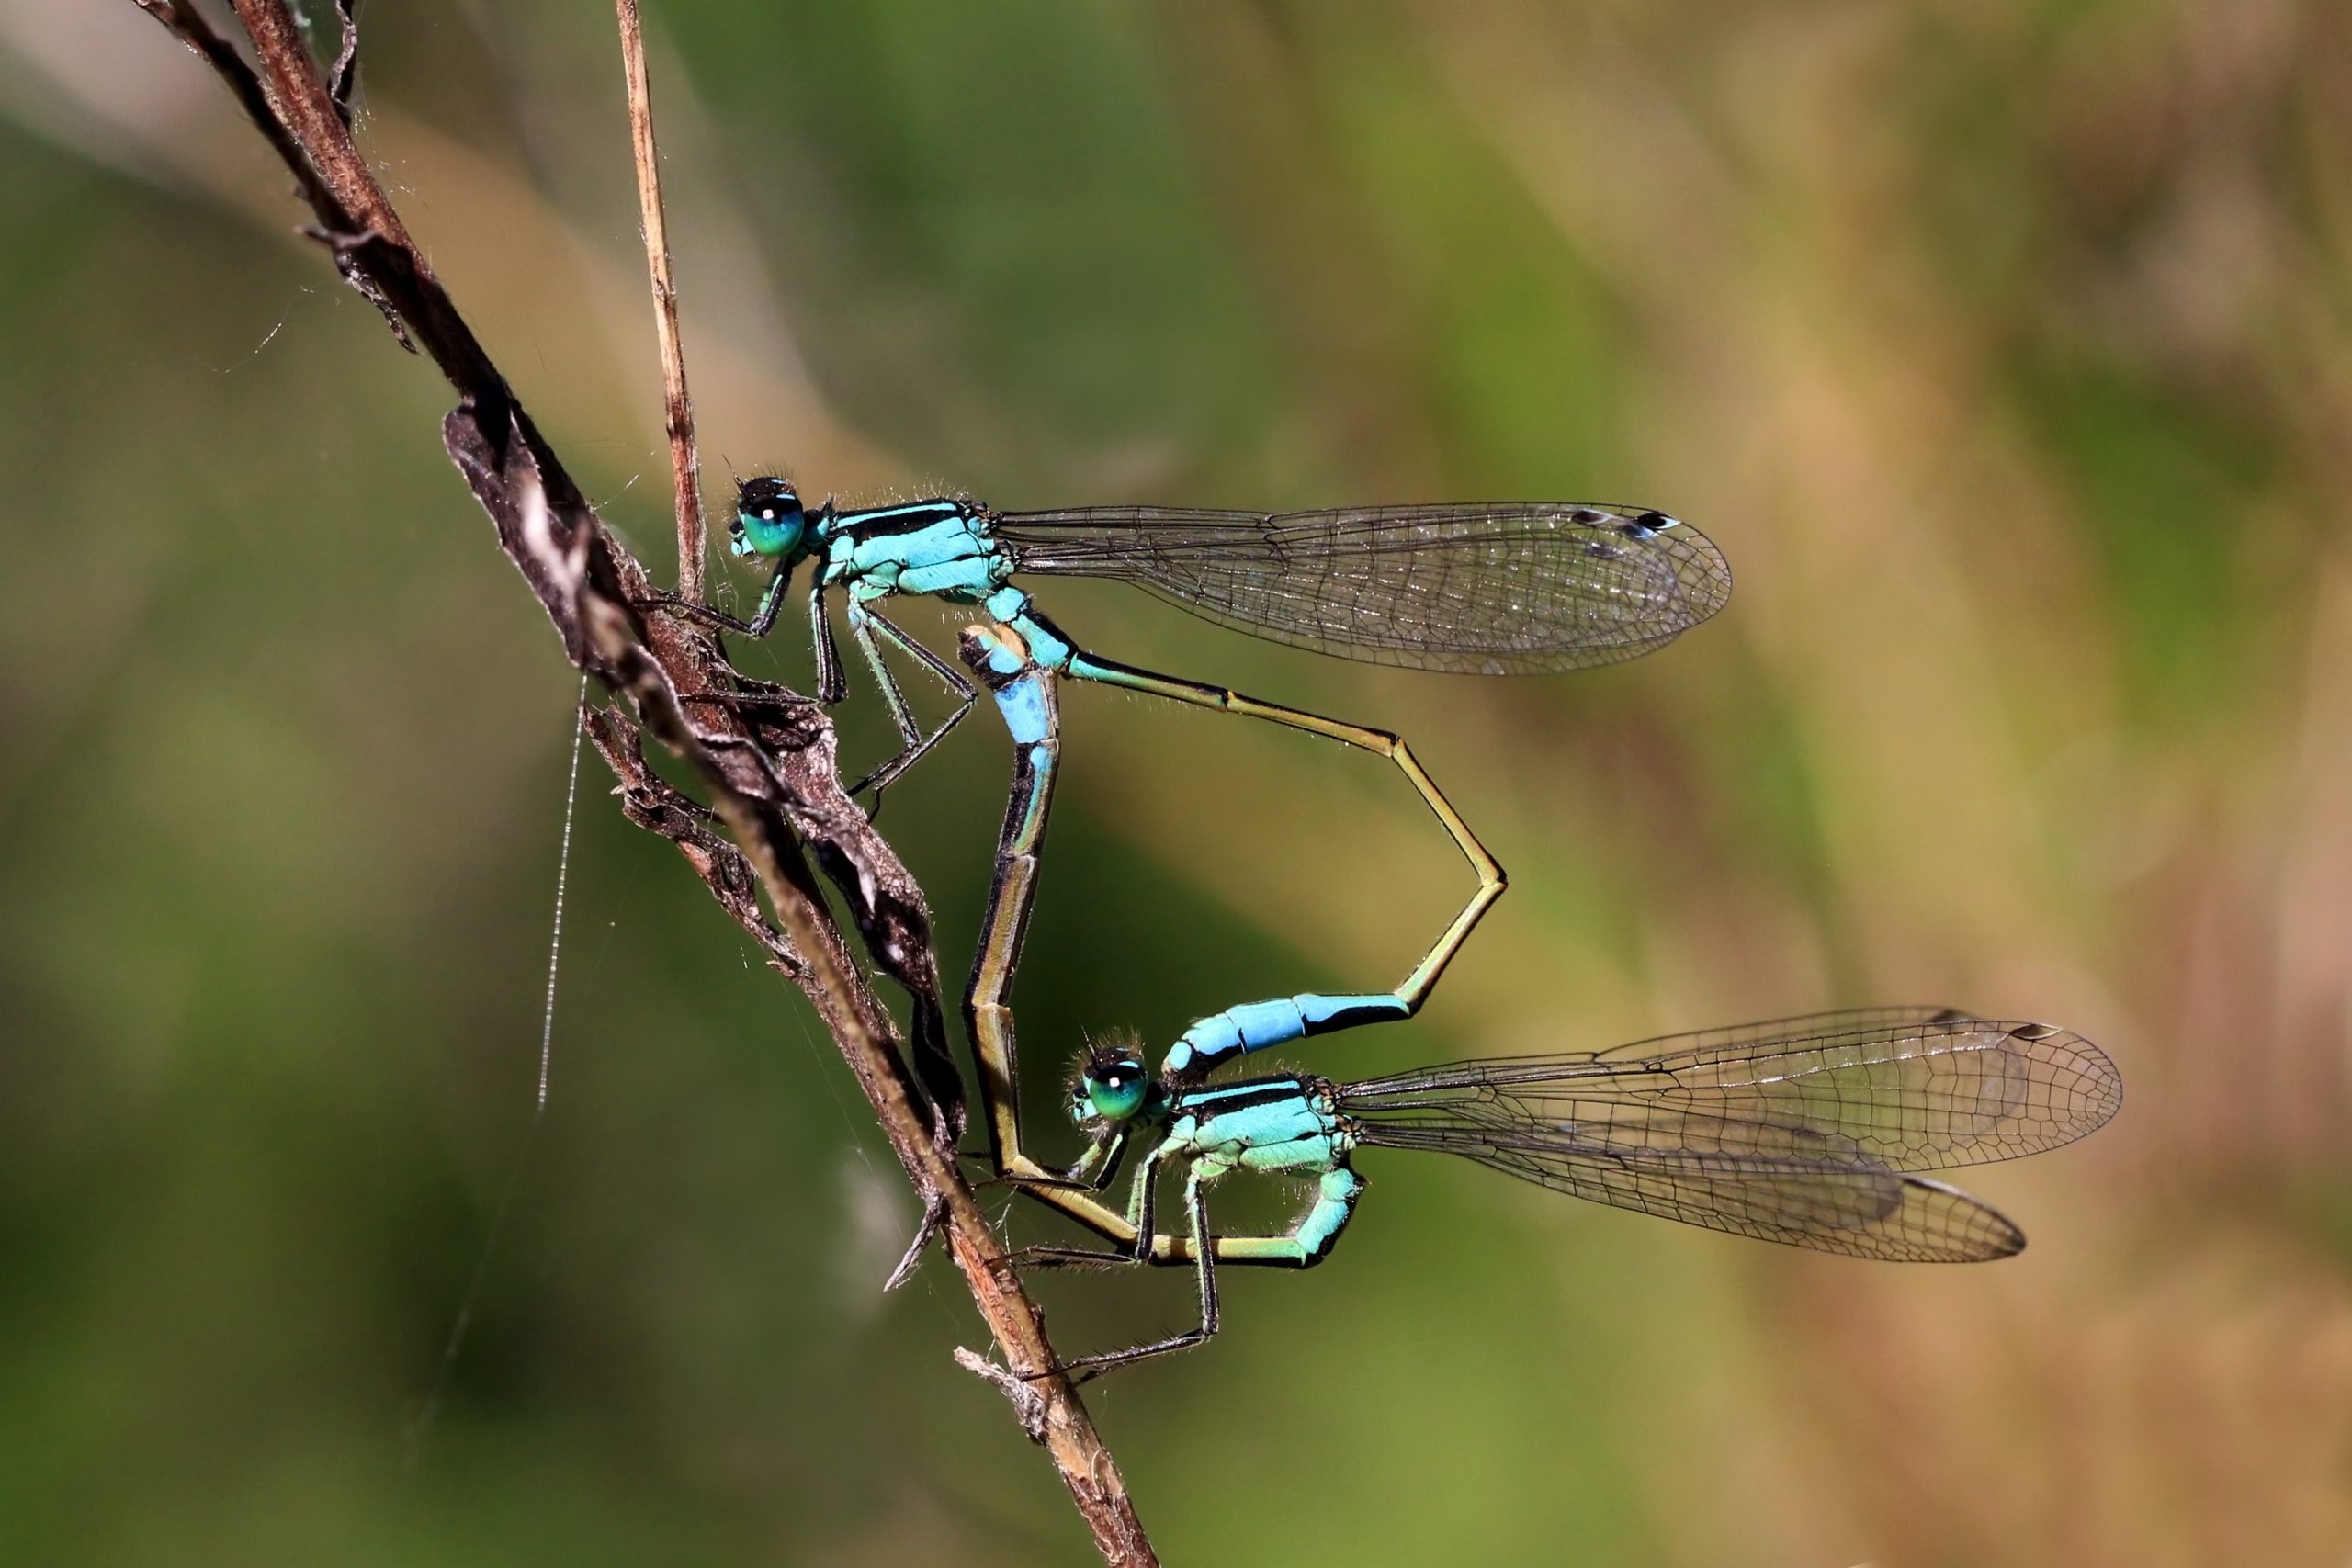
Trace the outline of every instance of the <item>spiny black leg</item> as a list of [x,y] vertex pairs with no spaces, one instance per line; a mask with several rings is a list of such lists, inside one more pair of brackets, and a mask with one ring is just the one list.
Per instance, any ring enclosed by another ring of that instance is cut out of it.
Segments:
[[1104,1269],[1134,1267],[1136,1260],[1130,1253],[1122,1250],[1094,1249],[1055,1245],[1041,1245],[1020,1248],[1009,1254],[1009,1260],[1020,1268],[1056,1269]]
[[791,692],[709,691],[682,695],[683,702],[727,706],[756,706],[805,707],[821,705],[818,697]]
[[756,640],[766,637],[775,622],[783,591],[790,574],[789,568],[780,564],[772,575],[753,617],[747,622],[723,611],[665,592],[638,602],[639,606],[662,609],[750,637]]
[[[922,743],[920,728],[900,686],[885,661],[875,637],[875,627],[882,619],[867,610],[853,596],[848,608],[852,634],[872,674],[902,741],[902,750],[884,768],[894,770],[899,759],[914,754]],[[872,802],[865,811],[868,822],[876,820],[882,801],[880,788],[876,788]],[[878,770],[847,790],[853,796],[870,786],[883,770]]]
[[[1220,1325],[1220,1307],[1216,1280],[1213,1239],[1208,1229],[1204,1185],[1197,1169],[1188,1173],[1186,1190],[1197,1269],[1202,1320],[1197,1328],[1123,1350],[1079,1358],[1063,1363],[1057,1371],[1081,1383],[1124,1365],[1198,1346],[1215,1336]],[[1142,1233],[1148,1258],[1150,1232],[1147,1225]]]
[[906,744],[900,752],[879,766],[849,791],[853,795],[870,787],[876,794],[875,811],[878,813],[880,792],[917,762],[967,716],[978,695],[975,686],[931,650],[883,616],[867,608],[853,623],[853,629],[878,674],[883,669],[878,649],[871,634],[882,635],[915,660],[945,687],[958,705],[927,736],[922,735],[897,683],[885,676],[886,694]]
[[749,636],[757,637],[752,622],[742,620],[720,609],[684,599],[673,593],[664,592],[633,602],[634,607],[644,610],[656,610],[677,615],[687,619]]
[[1136,1233],[1127,1250],[1136,1262],[1148,1263],[1156,1227],[1156,1197],[1162,1149],[1139,1163],[1129,1216]]
[[829,706],[841,703],[847,695],[846,682],[837,643],[827,611],[823,574],[820,571],[812,584],[809,600],[812,642],[816,662],[819,700]]

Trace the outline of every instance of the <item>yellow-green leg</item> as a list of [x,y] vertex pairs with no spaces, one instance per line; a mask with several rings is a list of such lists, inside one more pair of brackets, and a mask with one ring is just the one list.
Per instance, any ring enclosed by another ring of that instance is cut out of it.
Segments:
[[1156,695],[1191,705],[1238,715],[1337,740],[1385,758],[1396,765],[1442,824],[1477,877],[1477,887],[1429,952],[1393,992],[1407,1016],[1417,1012],[1474,928],[1508,886],[1504,869],[1476,836],[1400,738],[1394,734],[1265,702],[1228,689],[1149,671],[1074,649],[1064,667],[1069,676]]

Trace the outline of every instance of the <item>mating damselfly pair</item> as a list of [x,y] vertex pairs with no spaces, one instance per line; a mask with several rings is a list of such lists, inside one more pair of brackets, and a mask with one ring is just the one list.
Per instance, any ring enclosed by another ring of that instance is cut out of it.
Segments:
[[[1127,506],[1005,513],[952,497],[867,509],[807,508],[787,480],[765,476],[740,485],[733,553],[776,563],[750,621],[692,605],[680,610],[760,637],[775,625],[792,573],[806,560],[820,700],[838,703],[847,692],[827,607],[834,591],[900,735],[902,749],[858,786],[880,792],[970,710],[976,687],[876,610],[888,597],[917,594],[978,606],[987,618],[964,631],[963,658],[990,690],[1017,750],[985,932],[965,1000],[997,1175],[1097,1233],[1111,1249],[1029,1248],[1037,1264],[1192,1263],[1198,1276],[1202,1324],[1181,1336],[1069,1363],[1085,1373],[1202,1342],[1217,1328],[1216,1263],[1309,1268],[1329,1255],[1365,1189],[1352,1158],[1364,1146],[1453,1152],[1577,1197],[1762,1239],[1894,1261],[1976,1261],[2016,1253],[2023,1235],[1996,1210],[1918,1173],[2043,1152],[2097,1129],[2120,1103],[2116,1070],[2096,1046],[2056,1026],[1932,1008],[1844,1012],[1658,1040],[1609,1053],[1468,1061],[1351,1084],[1298,1073],[1211,1084],[1227,1061],[1273,1045],[1414,1015],[1506,882],[1500,867],[1397,736],[1102,658],[1078,646],[1036,607],[1016,576],[1077,576],[1128,581],[1213,621],[1281,642],[1376,663],[1467,673],[1542,673],[1613,663],[1658,649],[1724,606],[1731,574],[1713,543],[1685,523],[1653,510],[1558,503],[1389,506],[1278,514]],[[1065,676],[1267,721],[1385,755],[1402,771],[1473,868],[1477,886],[1419,964],[1389,992],[1297,995],[1233,1007],[1197,1021],[1168,1050],[1155,1077],[1133,1042],[1094,1047],[1074,1076],[1068,1108],[1090,1139],[1071,1167],[1043,1165],[1023,1148],[1010,991],[1032,908],[1060,755],[1057,680]],[[1208,1183],[1237,1169],[1312,1180],[1312,1206],[1286,1234],[1218,1235],[1207,1219]],[[927,669],[956,699],[946,720],[924,733],[883,656],[887,644]],[[1158,1177],[1183,1166],[1186,1235],[1157,1229]],[[1148,1136],[1123,1209],[1102,1201],[1137,1138]]]

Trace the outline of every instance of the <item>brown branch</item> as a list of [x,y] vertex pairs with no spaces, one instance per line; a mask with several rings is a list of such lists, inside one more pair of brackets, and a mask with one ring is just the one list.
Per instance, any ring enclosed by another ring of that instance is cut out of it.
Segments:
[[679,596],[698,604],[705,597],[706,526],[692,408],[680,341],[677,300],[669,243],[638,0],[616,0],[643,238],[648,259],[663,374],[665,427],[673,465]]
[[[639,614],[656,597],[643,566],[605,529],[418,252],[347,130],[341,97],[323,79],[283,0],[232,0],[256,51],[258,73],[183,0],[135,0],[212,65],[295,176],[340,269],[448,378],[461,397],[443,425],[444,443],[575,664],[625,699],[630,716],[596,715],[591,731],[622,784],[625,813],[676,843],[724,909],[747,927],[808,997],[835,1038],[994,1337],[1003,1368],[959,1351],[965,1364],[990,1370],[1030,1436],[1047,1449],[1106,1561],[1127,1565],[1157,1562],[1114,1462],[1046,1337],[1042,1321],[957,1168],[952,1142],[961,1119],[960,1085],[947,1050],[929,914],[919,886],[840,785],[831,722],[807,704],[748,705],[725,699],[752,689],[710,638],[674,615]],[[911,1063],[827,908],[819,870],[852,915],[868,957],[911,998]],[[640,728],[681,755],[707,785],[732,845],[703,828],[698,807],[650,773],[637,748]],[[765,894],[780,931],[759,918],[752,882]]]
[[671,840],[703,881],[716,902],[766,951],[771,966],[797,983],[806,974],[806,962],[764,917],[759,906],[760,881],[739,848],[712,830],[715,815],[653,772],[643,755],[640,728],[616,705],[588,709],[582,718],[590,739],[619,782],[622,815],[634,825]]

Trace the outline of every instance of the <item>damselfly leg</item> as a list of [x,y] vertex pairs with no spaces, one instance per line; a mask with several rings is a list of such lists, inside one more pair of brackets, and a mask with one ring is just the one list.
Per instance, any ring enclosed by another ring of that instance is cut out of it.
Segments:
[[[967,715],[978,692],[955,668],[853,592],[845,608],[851,630],[901,740],[901,749],[846,790],[852,795],[873,791],[877,812],[881,792],[923,757]],[[812,644],[817,664],[817,695],[749,692],[702,694],[692,700],[745,705],[834,705],[846,699],[847,684],[827,610],[824,582],[819,578],[808,598]],[[956,705],[932,730],[924,732],[884,654],[883,642],[903,652],[941,683]],[[665,594],[652,603],[690,618],[754,637],[763,637],[774,624],[781,594],[771,588],[754,618],[747,622],[725,612]]]
[[[1063,1362],[1058,1370],[1082,1382],[1118,1367],[1198,1346],[1215,1336],[1219,1326],[1219,1302],[1216,1287],[1214,1247],[1199,1245],[1209,1235],[1205,1183],[1197,1167],[1187,1173],[1185,1199],[1196,1266],[1200,1321],[1198,1327],[1120,1350],[1076,1358]],[[1139,1238],[1153,1235],[1151,1195],[1159,1173],[1159,1158],[1156,1156],[1143,1162],[1136,1181],[1138,1197],[1134,1222]],[[1146,1244],[1125,1258],[1130,1263],[1148,1262],[1149,1247]]]
[[[1123,1349],[1071,1359],[1057,1369],[1083,1382],[1122,1366],[1203,1345],[1219,1331],[1220,1315],[1216,1270],[1219,1261],[1305,1269],[1327,1258],[1346,1225],[1366,1185],[1362,1176],[1342,1164],[1322,1170],[1314,1203],[1290,1232],[1268,1235],[1214,1235],[1210,1227],[1206,1198],[1207,1185],[1229,1167],[1210,1168],[1189,1141],[1171,1140],[1140,1164],[1128,1214],[1138,1243],[1120,1252],[1058,1247],[1029,1248],[1016,1255],[1016,1260],[1031,1267],[1098,1269],[1191,1258],[1195,1268],[1201,1318],[1197,1327]],[[1190,1235],[1174,1242],[1170,1257],[1163,1260],[1141,1238],[1155,1235],[1154,1196],[1162,1164],[1189,1159],[1183,1190]]]
[[1231,714],[1337,740],[1388,760],[1399,770],[1437,818],[1477,876],[1477,886],[1466,903],[1420,962],[1392,994],[1408,1017],[1417,1010],[1480,919],[1504,891],[1508,883],[1502,866],[1479,840],[1399,737],[1387,732],[1256,699],[1229,689],[1147,671],[1074,649],[1066,668],[1071,677],[1156,695],[1190,705]]
[[[946,661],[853,594],[846,609],[851,630],[875,678],[903,743],[901,750],[848,790],[853,795],[871,788],[876,795],[875,808],[878,813],[881,791],[921,759],[968,714],[978,690]],[[886,662],[877,637],[902,650],[944,686],[957,705],[927,736],[922,729],[898,682]]]

